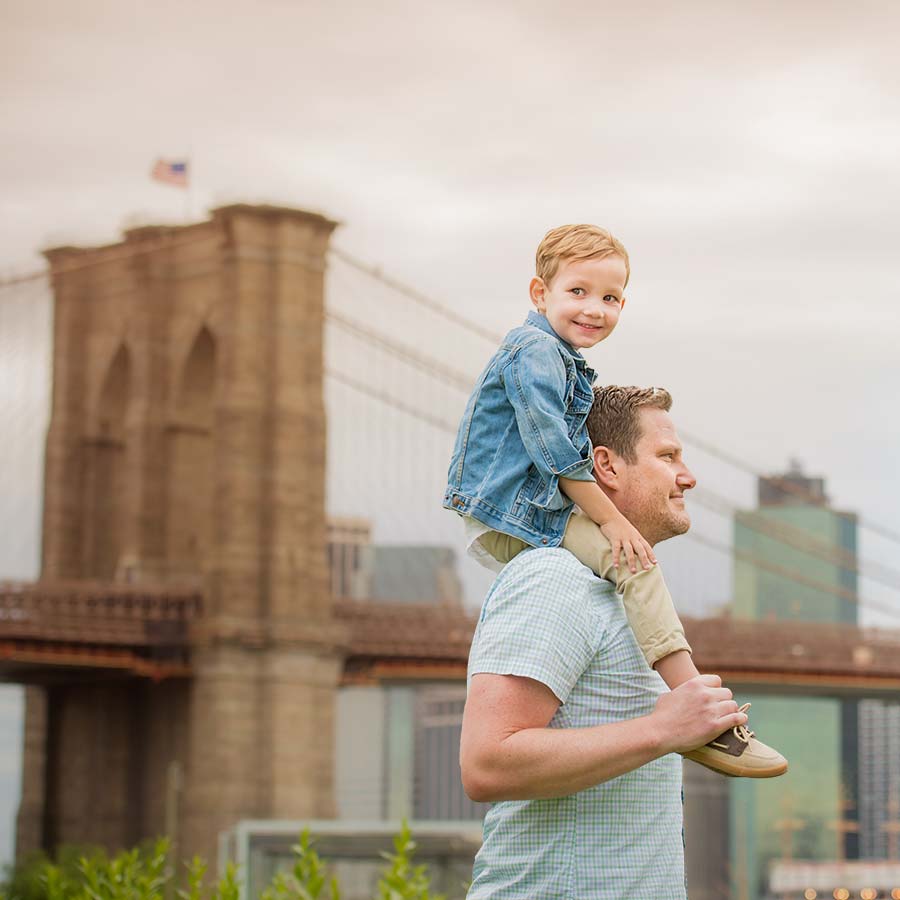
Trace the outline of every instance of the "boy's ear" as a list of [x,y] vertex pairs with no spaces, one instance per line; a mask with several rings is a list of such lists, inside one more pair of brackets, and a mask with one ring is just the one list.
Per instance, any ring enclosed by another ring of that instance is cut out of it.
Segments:
[[618,473],[616,469],[617,461],[615,455],[607,448],[603,446],[598,446],[593,449],[594,468],[594,475],[599,484],[614,490],[618,487]]
[[624,295],[621,299],[620,304],[620,309],[624,309],[625,303],[626,305],[626,299],[627,299]]
[[539,313],[544,313],[546,308],[545,297],[546,286],[543,280],[539,277],[535,276],[531,281],[529,287],[529,292],[532,303]]

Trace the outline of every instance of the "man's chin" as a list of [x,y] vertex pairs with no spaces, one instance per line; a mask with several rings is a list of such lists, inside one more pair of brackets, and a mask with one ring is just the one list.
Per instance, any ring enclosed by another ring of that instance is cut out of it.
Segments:
[[674,537],[684,534],[690,529],[691,525],[690,516],[685,512],[681,511],[678,515],[673,515],[668,522],[669,529],[669,533],[668,537]]

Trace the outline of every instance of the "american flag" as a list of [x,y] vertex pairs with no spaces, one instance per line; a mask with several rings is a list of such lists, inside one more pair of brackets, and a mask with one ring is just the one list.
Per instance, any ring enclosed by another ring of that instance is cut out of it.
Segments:
[[164,183],[179,187],[188,188],[188,161],[179,161],[167,160],[160,158],[155,163],[151,171],[151,177],[156,180]]

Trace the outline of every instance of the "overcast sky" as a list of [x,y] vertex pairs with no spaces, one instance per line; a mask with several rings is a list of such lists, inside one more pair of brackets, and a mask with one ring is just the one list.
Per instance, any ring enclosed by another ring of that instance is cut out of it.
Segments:
[[[900,111],[897,53],[900,6],[883,3],[475,3],[127,2],[3,2],[0,50],[3,114],[0,118],[0,275],[35,268],[41,246],[116,240],[123,224],[185,220],[185,195],[148,179],[154,157],[191,155],[190,214],[232,201],[272,202],[315,209],[342,221],[335,243],[498,331],[523,318],[535,244],[549,227],[568,221],[594,221],[612,229],[631,251],[632,281],[617,334],[589,354],[603,381],[666,385],[675,394],[678,424],[771,472],[797,455],[812,473],[824,475],[836,503],[900,532],[898,306]],[[454,360],[458,352],[439,331],[417,335],[426,351]]]
[[894,474],[900,439],[891,402],[900,388],[896,359],[900,118],[896,44],[900,15],[895,4],[782,3],[728,4],[467,3],[85,2],[37,2],[5,6],[0,51],[5,99],[0,128],[0,265],[20,270],[36,263],[35,249],[52,243],[114,240],[122,223],[182,218],[184,195],[146,178],[154,156],[190,153],[195,173],[193,213],[233,200],[269,201],[315,208],[343,222],[335,242],[499,330],[523,316],[534,247],[547,227],[568,221],[598,221],[617,232],[631,252],[634,277],[619,332],[592,356],[603,380],[666,384],[674,391],[682,424],[771,469],[794,453],[827,478],[837,499],[900,527],[900,485]]

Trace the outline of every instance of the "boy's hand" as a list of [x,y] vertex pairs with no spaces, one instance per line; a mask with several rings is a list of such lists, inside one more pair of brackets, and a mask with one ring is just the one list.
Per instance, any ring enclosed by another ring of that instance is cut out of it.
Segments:
[[615,506],[595,481],[590,482],[565,479],[560,477],[560,486],[567,496],[583,510],[599,527],[611,545],[613,565],[617,570],[620,566],[621,558],[623,552],[631,572],[637,573],[636,562],[638,558],[645,569],[650,569],[657,562],[652,548],[639,532]]
[[623,552],[629,570],[633,573],[637,572],[636,561],[639,559],[644,569],[650,569],[657,562],[651,546],[625,517],[620,514],[599,526],[602,532],[611,544],[613,564],[618,570]]

